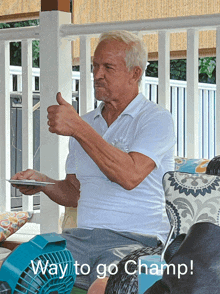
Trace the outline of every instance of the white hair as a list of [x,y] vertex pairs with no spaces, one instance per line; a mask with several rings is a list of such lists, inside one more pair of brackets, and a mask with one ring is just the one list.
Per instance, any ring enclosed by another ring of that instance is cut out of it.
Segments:
[[[138,66],[142,69],[142,75],[145,71],[147,63],[147,50],[145,45],[143,41],[136,35],[130,32],[123,30],[119,31],[115,31],[105,32],[101,34],[99,39],[99,43],[105,40],[116,40],[124,43],[128,45],[128,49],[126,51],[126,55],[125,60],[127,68],[130,70],[136,66]],[[141,76],[139,81],[140,83],[141,78]]]

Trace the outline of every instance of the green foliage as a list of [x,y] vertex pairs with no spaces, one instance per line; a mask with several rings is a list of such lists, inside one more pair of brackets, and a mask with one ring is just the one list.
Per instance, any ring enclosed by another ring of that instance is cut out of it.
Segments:
[[[216,58],[214,57],[207,57],[203,58],[199,58],[199,82],[206,83],[210,83],[215,84],[216,82]],[[184,59],[180,59],[176,60],[171,60],[170,63],[170,78],[176,80],[186,80],[186,60]],[[146,71],[146,75],[149,76],[154,77],[158,77],[158,61],[150,61]]]
[[154,77],[158,77],[158,62],[156,61],[150,61],[147,67],[146,72],[145,71],[146,76]]
[[[10,64],[12,65],[21,66],[21,42],[11,42],[10,45]],[[10,23],[4,23],[0,24],[0,29],[11,28],[21,27],[34,26],[39,25],[39,20],[27,20],[29,21],[25,21]],[[32,43],[33,66],[34,67],[39,67],[39,42],[38,40],[34,40]]]
[[9,28],[11,26],[9,24],[5,23],[0,23],[0,29],[5,28]]
[[199,61],[199,78],[200,82],[209,83],[215,83],[216,81],[216,58],[214,57],[204,57],[206,58],[201,58]]
[[170,63],[170,77],[171,79],[180,80],[186,80],[186,60],[179,59],[177,60],[171,60]]

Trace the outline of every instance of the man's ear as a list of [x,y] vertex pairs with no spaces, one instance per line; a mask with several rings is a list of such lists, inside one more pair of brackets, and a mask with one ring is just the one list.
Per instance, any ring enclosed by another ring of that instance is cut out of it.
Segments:
[[140,66],[136,66],[132,68],[132,73],[133,73],[132,77],[132,81],[134,82],[138,82],[140,78],[142,75],[142,70]]

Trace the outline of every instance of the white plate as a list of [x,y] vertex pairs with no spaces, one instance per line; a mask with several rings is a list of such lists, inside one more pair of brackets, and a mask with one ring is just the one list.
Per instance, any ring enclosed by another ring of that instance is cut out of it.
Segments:
[[32,180],[6,180],[8,181],[12,184],[20,185],[33,186],[44,186],[52,184],[53,184],[55,183],[47,182],[43,182]]

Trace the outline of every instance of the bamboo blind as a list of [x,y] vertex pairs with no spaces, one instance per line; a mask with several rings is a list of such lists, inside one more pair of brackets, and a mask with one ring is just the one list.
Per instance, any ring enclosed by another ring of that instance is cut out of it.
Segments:
[[0,0],[0,22],[20,21],[21,20],[28,19],[39,18],[39,15],[41,0]]
[[[76,24],[117,21],[141,19],[147,19],[173,17],[195,15],[199,15],[220,13],[220,0],[123,0],[76,0],[74,4],[73,22]],[[210,32],[200,32],[200,56],[211,56],[215,55],[216,41],[215,31]],[[186,33],[177,33],[175,34],[171,34],[171,58],[182,58],[186,56],[186,49],[187,45],[186,38]],[[156,34],[144,37],[148,48],[149,58],[151,60],[158,58],[158,38]],[[74,62],[77,63],[79,54],[79,43],[76,41],[73,46],[73,50]],[[92,43],[91,55],[93,55],[94,50],[97,40],[92,40],[91,45]]]

